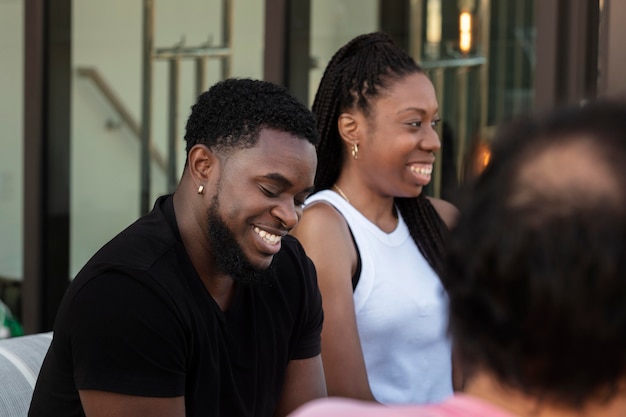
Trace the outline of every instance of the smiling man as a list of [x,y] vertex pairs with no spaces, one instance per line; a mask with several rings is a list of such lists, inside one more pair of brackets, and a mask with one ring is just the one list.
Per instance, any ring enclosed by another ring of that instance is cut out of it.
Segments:
[[54,337],[39,376],[30,409],[29,416],[230,416],[283,416],[302,403],[326,394],[320,357],[321,305],[314,269],[297,240],[286,234],[299,222],[303,202],[312,190],[316,161],[317,134],[313,115],[282,87],[266,82],[247,79],[231,79],[214,84],[194,105],[186,127],[187,161],[176,193],[158,198],[152,211],[119,234],[94,255],[71,284],[60,307],[54,329]]

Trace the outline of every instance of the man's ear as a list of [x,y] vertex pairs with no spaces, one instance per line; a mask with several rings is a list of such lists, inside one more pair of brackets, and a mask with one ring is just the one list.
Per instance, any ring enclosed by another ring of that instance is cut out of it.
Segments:
[[206,184],[209,180],[211,176],[216,171],[215,167],[218,161],[217,156],[212,152],[210,148],[202,144],[196,144],[189,150],[188,157],[188,166],[189,172],[195,183],[199,185],[202,184]]
[[338,130],[341,137],[344,141],[350,144],[359,144],[359,125],[360,121],[356,115],[352,113],[345,112],[340,114],[337,121],[338,125]]

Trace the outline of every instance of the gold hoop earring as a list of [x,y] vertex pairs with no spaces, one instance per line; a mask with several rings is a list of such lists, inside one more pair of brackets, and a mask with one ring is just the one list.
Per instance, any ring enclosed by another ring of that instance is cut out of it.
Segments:
[[358,158],[358,144],[356,143],[355,142],[352,146],[351,154],[353,158],[353,159],[357,160]]
[[198,187],[197,194],[203,194],[204,188],[204,187],[205,186],[201,185]]

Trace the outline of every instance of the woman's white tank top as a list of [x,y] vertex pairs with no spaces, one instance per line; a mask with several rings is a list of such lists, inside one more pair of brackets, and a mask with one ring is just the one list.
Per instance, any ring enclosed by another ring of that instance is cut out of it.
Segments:
[[317,201],[326,201],[336,208],[346,220],[354,237],[361,260],[361,273],[354,294],[357,324],[370,385],[375,398],[382,403],[391,404],[411,403],[416,404],[439,402],[452,394],[451,347],[447,332],[447,298],[439,278],[418,249],[401,215],[396,229],[390,233],[383,232],[334,191],[324,189],[307,199],[307,205]]

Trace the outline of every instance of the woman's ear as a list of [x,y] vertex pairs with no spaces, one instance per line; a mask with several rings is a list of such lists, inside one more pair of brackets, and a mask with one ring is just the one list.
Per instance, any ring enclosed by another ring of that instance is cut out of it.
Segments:
[[202,144],[197,144],[190,149],[188,155],[188,166],[189,172],[195,183],[200,184],[206,184],[215,169],[213,169],[217,162],[217,156],[212,152],[210,148]]
[[358,144],[359,140],[359,122],[358,118],[355,114],[346,112],[339,115],[338,120],[338,130],[340,135],[343,140],[351,144]]

